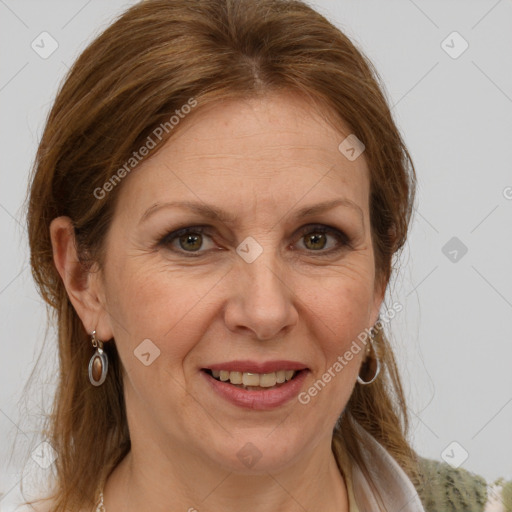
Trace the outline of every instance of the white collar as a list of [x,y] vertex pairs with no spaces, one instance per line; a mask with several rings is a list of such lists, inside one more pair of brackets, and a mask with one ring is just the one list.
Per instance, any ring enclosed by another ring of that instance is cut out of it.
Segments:
[[376,488],[373,487],[357,463],[351,458],[350,466],[352,486],[354,497],[360,512],[425,512],[423,506],[416,489],[411,481],[404,471],[382,445],[360,425],[353,421],[360,436],[364,441],[361,445],[361,453],[370,477]]

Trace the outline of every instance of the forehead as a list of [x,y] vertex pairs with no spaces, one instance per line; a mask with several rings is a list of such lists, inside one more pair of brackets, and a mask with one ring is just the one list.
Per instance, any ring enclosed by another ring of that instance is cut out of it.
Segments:
[[160,148],[158,153],[142,162],[127,178],[120,200],[140,214],[153,204],[176,200],[194,200],[237,210],[241,215],[244,210],[267,209],[279,210],[279,205],[302,206],[310,204],[314,201],[344,198],[359,204],[362,210],[367,209],[369,182],[364,154],[352,162],[339,151],[338,147],[351,131],[340,122],[341,127],[334,126],[328,119],[329,113],[297,95],[281,93],[253,99],[225,101],[203,107],[181,120],[179,130]]

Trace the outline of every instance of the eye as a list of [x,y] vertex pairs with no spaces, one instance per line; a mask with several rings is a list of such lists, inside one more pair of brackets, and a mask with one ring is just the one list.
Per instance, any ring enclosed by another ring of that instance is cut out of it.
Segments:
[[[300,230],[300,240],[304,240],[304,246],[314,252],[323,252],[321,254],[337,252],[345,247],[350,246],[350,238],[342,232],[332,227],[321,225],[316,225],[314,226],[306,226]],[[337,241],[339,243],[332,248],[324,250],[328,242],[328,236],[334,237]]]
[[[322,254],[328,254],[337,252],[346,247],[350,247],[350,238],[342,232],[332,227],[321,225],[315,225],[313,226],[304,226],[298,233],[300,241],[304,241],[304,245],[306,252],[319,252]],[[173,251],[182,254],[186,253],[187,257],[198,257],[204,254],[205,251],[201,251],[205,240],[211,240],[210,236],[205,233],[210,229],[204,226],[195,226],[180,229],[169,233],[162,237],[158,243],[158,246],[169,248]],[[334,246],[325,250],[328,244],[329,236],[335,240]]]
[[[194,227],[189,227],[177,230],[166,235],[161,239],[158,245],[169,247],[176,252],[194,253],[199,251],[203,244],[203,242],[207,228],[202,226],[198,226]],[[188,254],[192,257],[200,256],[202,254]],[[178,246],[176,249],[176,243]]]

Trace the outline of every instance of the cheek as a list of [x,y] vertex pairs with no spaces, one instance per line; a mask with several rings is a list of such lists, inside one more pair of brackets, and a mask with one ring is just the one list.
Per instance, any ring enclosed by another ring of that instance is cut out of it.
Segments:
[[155,255],[154,262],[148,257],[133,257],[115,266],[115,271],[111,270],[108,291],[109,312],[114,324],[114,334],[123,364],[128,372],[140,372],[144,370],[133,354],[146,338],[153,342],[160,352],[152,369],[161,368],[161,376],[152,371],[154,385],[160,379],[169,380],[167,372],[171,372],[171,377],[181,382],[185,379],[184,367],[189,355],[211,325],[224,298],[215,294],[225,271],[218,273],[211,272],[207,266],[200,267],[176,268],[159,256]]
[[[111,272],[107,297],[109,313],[114,326],[115,337],[123,352],[133,351],[146,339],[150,339],[161,351],[162,355],[172,357],[187,350],[190,337],[176,336],[172,334],[180,331],[190,313],[201,298],[201,291],[196,287],[187,286],[184,279],[176,272],[169,269],[163,269],[150,264],[137,267],[133,261],[126,265],[117,265],[115,272]],[[171,346],[164,340],[175,339]]]
[[301,289],[297,290],[298,295],[304,303],[304,314],[313,321],[319,332],[316,339],[324,341],[324,347],[329,353],[336,352],[344,352],[346,348],[365,328],[369,327],[370,314],[373,303],[373,284],[368,277],[360,276],[358,280],[339,275],[335,278],[331,276],[315,280],[314,284],[306,282]]
[[[221,283],[224,274],[228,280],[233,277],[224,271],[214,273],[208,265],[179,268],[155,253],[154,258],[148,255],[127,257],[110,263],[108,287],[108,309],[116,328],[115,337],[121,341],[124,351],[133,350],[145,339],[150,339],[159,347],[165,357],[178,364],[200,339],[204,331],[217,313],[217,307],[230,297],[224,294],[226,283]],[[344,351],[364,328],[369,327],[369,310],[372,300],[373,276],[370,270],[371,262],[360,252],[353,252],[339,267],[317,268],[309,273],[290,272],[285,278],[287,285],[293,292],[291,299],[311,334],[328,360],[333,360]]]

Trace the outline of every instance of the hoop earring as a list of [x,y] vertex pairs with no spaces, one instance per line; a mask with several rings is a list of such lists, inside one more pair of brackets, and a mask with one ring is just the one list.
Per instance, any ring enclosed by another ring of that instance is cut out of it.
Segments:
[[96,350],[89,362],[88,371],[90,383],[94,386],[98,386],[102,385],[106,378],[108,370],[108,358],[103,349],[103,342],[96,338],[96,331],[93,331],[91,335],[92,339],[91,340],[93,346]]
[[370,344],[369,348],[373,353],[373,355],[368,354],[367,358],[363,363],[360,370],[357,380],[361,385],[367,385],[373,383],[377,378],[380,372],[380,361],[378,357],[373,343],[374,342],[373,327],[369,338]]

